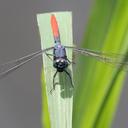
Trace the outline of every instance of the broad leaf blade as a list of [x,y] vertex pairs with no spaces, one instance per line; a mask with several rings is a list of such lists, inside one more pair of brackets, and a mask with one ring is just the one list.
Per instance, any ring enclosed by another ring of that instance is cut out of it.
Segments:
[[[56,70],[53,67],[53,62],[45,55],[43,55],[43,60],[44,74],[44,78],[46,85],[46,92],[48,103],[48,108],[50,116],[51,127],[54,128],[72,128],[72,107],[73,95],[73,91],[71,87],[71,82],[68,77],[65,73],[60,73],[56,78],[56,82],[60,84],[57,84],[55,89],[52,93],[52,95],[50,92],[53,87],[53,76]],[[41,40],[41,45],[42,49],[44,49],[48,47],[54,46],[54,40],[52,33],[51,26],[50,22],[51,14],[54,14],[55,15],[59,26],[59,30],[61,35],[61,41],[63,45],[72,46],[73,39],[72,38],[72,17],[71,12],[58,12],[60,13],[52,12],[54,13],[40,14],[37,16],[38,24],[40,32]],[[67,54],[68,58],[72,58],[72,51],[67,51]],[[72,77],[72,66],[70,65],[68,69]],[[47,128],[49,127],[49,123],[48,126],[45,122],[45,127]],[[43,118],[45,118],[45,116],[43,113]],[[42,90],[42,93],[44,93],[44,90]],[[53,54],[53,51],[50,53]],[[43,84],[42,86],[44,86],[44,81]]]

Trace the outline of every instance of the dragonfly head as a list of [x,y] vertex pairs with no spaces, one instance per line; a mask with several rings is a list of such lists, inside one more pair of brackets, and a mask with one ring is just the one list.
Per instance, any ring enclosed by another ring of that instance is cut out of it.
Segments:
[[57,70],[59,72],[63,72],[64,69],[68,67],[68,63],[66,59],[60,58],[59,58],[55,60],[53,66],[54,64],[54,66]]

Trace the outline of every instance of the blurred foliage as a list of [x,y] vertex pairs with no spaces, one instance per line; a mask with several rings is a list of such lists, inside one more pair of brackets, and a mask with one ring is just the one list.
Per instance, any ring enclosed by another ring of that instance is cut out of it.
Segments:
[[[74,99],[73,118],[73,128],[107,128],[111,127],[112,122],[115,115],[115,113],[118,103],[124,79],[125,72],[121,71],[121,68],[114,68],[107,64],[103,64],[100,62],[96,62],[96,60],[86,57],[79,57],[77,64],[80,74],[76,71],[74,74],[78,84],[77,87]],[[98,51],[103,51],[107,53],[121,53],[127,55],[128,49],[128,0],[96,0],[89,18],[88,25],[86,32],[85,32],[81,47],[90,49]]]

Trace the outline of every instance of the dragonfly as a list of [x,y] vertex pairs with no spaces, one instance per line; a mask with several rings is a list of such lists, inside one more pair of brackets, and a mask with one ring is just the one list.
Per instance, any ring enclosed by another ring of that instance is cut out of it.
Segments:
[[[67,70],[68,66],[73,63],[73,62],[68,59],[66,52],[67,49],[69,49],[73,50],[73,52],[89,57],[94,58],[97,60],[108,64],[117,65],[120,67],[127,67],[128,65],[128,64],[127,60],[126,60],[124,55],[116,54],[109,54],[98,51],[93,50],[89,49],[79,48],[75,46],[65,46],[61,44],[59,29],[58,25],[57,20],[54,14],[51,14],[51,26],[53,34],[54,40],[54,46],[44,49],[38,51],[27,55],[22,57],[15,60],[10,61],[1,65],[0,68],[0,69],[4,69],[5,66],[10,67],[10,65],[14,65],[12,67],[4,70],[5,71],[0,72],[0,78],[2,78],[19,68],[30,61],[31,61],[39,56],[43,54],[45,54],[53,61],[53,66],[56,70],[55,74],[53,76],[53,89],[55,89],[55,79],[58,72],[65,72],[68,76],[70,79],[72,87],[74,87],[71,75],[70,74]],[[53,52],[53,54],[48,54],[47,52],[52,50]],[[51,59],[51,55],[54,58],[52,59]]]

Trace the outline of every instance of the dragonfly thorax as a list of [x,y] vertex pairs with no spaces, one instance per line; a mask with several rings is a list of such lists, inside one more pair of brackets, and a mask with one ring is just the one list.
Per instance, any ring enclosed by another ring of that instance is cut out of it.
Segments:
[[54,57],[54,59],[57,58],[67,58],[66,55],[66,51],[64,46],[59,43],[57,43],[54,47],[53,53]]

